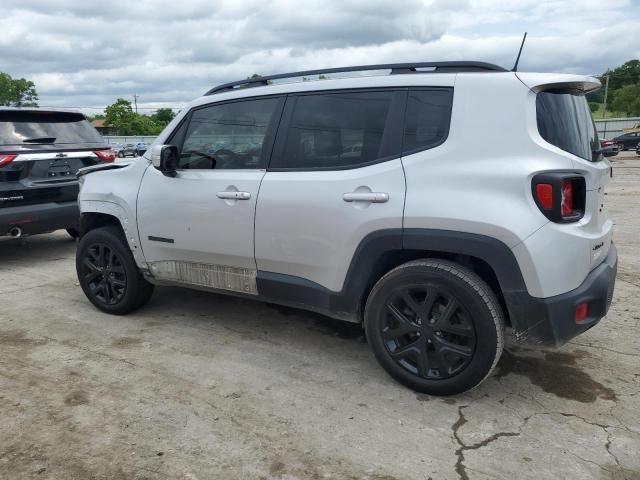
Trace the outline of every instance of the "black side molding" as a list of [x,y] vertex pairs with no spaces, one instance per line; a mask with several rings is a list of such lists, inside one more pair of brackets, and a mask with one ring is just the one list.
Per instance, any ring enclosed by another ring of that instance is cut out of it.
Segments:
[[162,237],[152,236],[148,236],[148,240],[151,241],[174,244],[174,239]]
[[303,278],[272,272],[258,271],[256,280],[259,295],[264,301],[286,305],[317,312],[334,318],[358,323],[363,320],[363,309],[367,295],[376,280],[389,269],[412,259],[443,255],[465,255],[481,259],[492,268],[497,278],[515,331],[523,334],[543,318],[546,310],[533,302],[527,291],[523,277],[514,254],[508,246],[497,239],[478,234],[432,229],[389,229],[373,232],[364,238],[354,253],[342,290],[336,292]]

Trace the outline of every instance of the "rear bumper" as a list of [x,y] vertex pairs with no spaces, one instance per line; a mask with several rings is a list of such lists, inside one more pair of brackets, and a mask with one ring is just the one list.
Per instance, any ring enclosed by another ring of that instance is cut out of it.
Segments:
[[[524,331],[515,332],[517,341],[525,343],[558,346],[596,325],[606,314],[610,306],[613,295],[617,270],[617,251],[615,246],[612,242],[607,256],[603,262],[591,272],[579,287],[567,293],[548,298],[537,298],[526,295],[519,298],[516,304],[509,305],[510,314],[525,321],[521,323],[531,325]],[[576,306],[585,302],[588,306],[588,313],[586,318],[579,322],[575,321]]]
[[79,210],[77,201],[72,202],[54,203],[46,203],[22,206],[0,208],[0,236],[6,235],[12,227],[17,226],[21,228],[23,235],[29,235],[43,233],[55,230],[69,228],[77,227],[79,223]]

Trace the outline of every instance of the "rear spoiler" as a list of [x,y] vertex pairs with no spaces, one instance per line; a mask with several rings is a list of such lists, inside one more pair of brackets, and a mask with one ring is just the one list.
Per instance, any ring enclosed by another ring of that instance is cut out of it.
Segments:
[[599,89],[602,83],[595,77],[583,75],[565,74],[537,73],[521,72],[517,72],[516,76],[523,84],[535,92],[557,88],[579,90],[585,93],[589,93]]
[[76,178],[79,178],[84,175],[98,171],[107,170],[118,169],[126,167],[132,164],[134,162],[130,161],[128,162],[108,163],[104,163],[86,167],[79,169],[76,174]]

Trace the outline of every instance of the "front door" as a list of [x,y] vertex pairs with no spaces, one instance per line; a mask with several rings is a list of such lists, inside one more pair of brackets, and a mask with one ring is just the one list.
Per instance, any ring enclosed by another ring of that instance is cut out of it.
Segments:
[[265,172],[265,168],[282,102],[281,98],[269,97],[213,104],[196,108],[173,136],[171,141],[179,148],[179,168],[176,177],[167,177],[153,167],[149,168],[143,178],[138,198],[138,225],[143,252],[152,274],[157,280],[206,288],[232,290],[255,294],[254,219],[258,191]]

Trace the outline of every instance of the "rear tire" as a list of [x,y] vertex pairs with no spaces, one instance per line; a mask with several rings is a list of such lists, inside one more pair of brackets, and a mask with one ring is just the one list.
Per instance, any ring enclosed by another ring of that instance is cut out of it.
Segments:
[[147,303],[153,292],[154,286],[145,279],[139,270],[124,237],[119,229],[112,226],[108,226],[89,231],[83,236],[78,245],[76,256],[76,269],[79,282],[87,298],[101,311],[112,314],[121,315],[131,312]]
[[365,328],[368,340],[379,363],[398,382],[416,391],[432,395],[453,395],[474,388],[487,378],[499,360],[504,346],[504,321],[499,302],[490,287],[473,271],[454,262],[436,259],[423,259],[409,262],[393,269],[381,278],[372,289],[365,306]]

